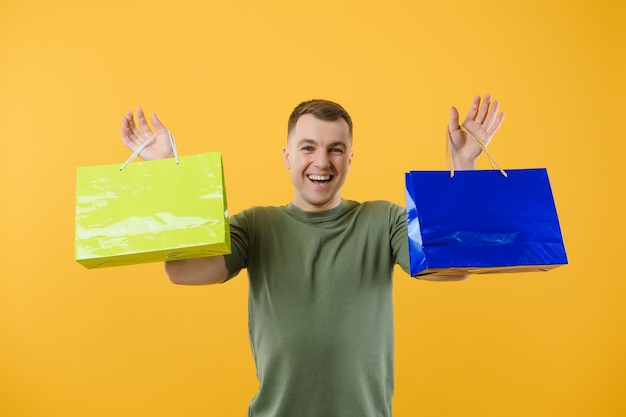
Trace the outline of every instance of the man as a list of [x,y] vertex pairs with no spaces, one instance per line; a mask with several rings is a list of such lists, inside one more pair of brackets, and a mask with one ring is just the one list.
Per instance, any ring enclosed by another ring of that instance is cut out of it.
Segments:
[[[260,385],[259,391],[249,405],[249,417],[348,417],[391,416],[391,401],[393,393],[393,334],[392,275],[395,262],[408,272],[408,248],[405,208],[383,200],[361,203],[342,199],[341,190],[352,163],[352,119],[339,104],[325,100],[311,100],[296,106],[289,119],[287,144],[283,150],[285,166],[289,169],[294,191],[292,203],[278,207],[255,207],[231,217],[232,255],[165,262],[165,269],[172,282],[179,284],[211,284],[225,282],[247,267],[249,279],[249,321],[250,339]],[[488,96],[475,98],[461,130],[457,109],[451,108],[449,127],[453,162],[456,169],[473,169],[481,148],[475,140],[467,135],[466,130],[488,144],[502,123],[504,115],[498,112],[499,104]],[[133,151],[152,133],[141,109],[137,109],[137,124],[131,111],[122,119],[121,135],[126,146]],[[166,127],[152,114],[152,121],[158,135],[156,141],[141,152],[144,159],[164,158],[173,156]],[[442,278],[446,280],[464,279],[460,276]]]

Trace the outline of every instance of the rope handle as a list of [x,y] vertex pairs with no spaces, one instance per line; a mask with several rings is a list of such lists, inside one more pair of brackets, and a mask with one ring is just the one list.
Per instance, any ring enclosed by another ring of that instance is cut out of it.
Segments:
[[[462,125],[458,126],[463,132],[467,134],[475,140],[487,156],[491,164],[492,168],[499,170],[504,177],[508,177],[508,175],[498,164],[488,151],[486,145],[482,141],[482,140],[475,135],[470,131]],[[453,165],[451,146],[452,141],[451,134],[448,128],[446,128],[447,139],[446,144],[446,148],[448,167],[450,171],[450,177],[454,177],[454,163]]]
[[[152,135],[139,146],[120,168],[120,172],[132,161],[140,154],[140,152],[152,142],[154,141],[157,136],[157,133],[153,133]],[[168,133],[170,140],[176,163],[179,164],[178,154],[175,141],[172,134],[168,129]]]

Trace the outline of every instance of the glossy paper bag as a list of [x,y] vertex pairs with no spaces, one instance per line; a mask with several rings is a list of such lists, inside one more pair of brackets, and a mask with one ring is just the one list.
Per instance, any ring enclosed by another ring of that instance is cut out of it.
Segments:
[[230,239],[226,198],[221,153],[206,153],[198,155],[181,157],[178,165],[173,158],[132,163],[120,170],[120,164],[77,168],[75,255],[76,261],[88,268],[106,267],[226,254],[230,252]]
[[568,263],[556,209],[546,169],[526,169],[521,170],[507,170],[508,177],[503,176],[500,171],[459,171],[453,178],[448,171],[412,171],[406,174],[407,214],[411,275],[416,276],[431,274],[444,275],[502,272],[513,272],[546,270]]

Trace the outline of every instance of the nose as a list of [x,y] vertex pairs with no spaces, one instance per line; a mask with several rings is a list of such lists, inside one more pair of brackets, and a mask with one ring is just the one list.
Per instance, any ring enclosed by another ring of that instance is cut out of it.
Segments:
[[327,168],[330,164],[330,160],[326,151],[322,149],[321,149],[316,152],[314,162],[314,166],[317,168]]

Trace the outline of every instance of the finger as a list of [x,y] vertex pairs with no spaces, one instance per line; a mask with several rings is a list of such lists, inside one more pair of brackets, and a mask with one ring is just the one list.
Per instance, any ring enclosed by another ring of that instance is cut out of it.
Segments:
[[131,126],[132,120],[132,112],[128,111],[124,117],[122,117],[121,122],[120,133],[124,139],[124,137],[127,137],[130,141],[132,138],[133,133],[132,130]]
[[498,114],[499,107],[500,105],[499,101],[495,100],[494,100],[489,110],[485,119],[484,123],[483,123],[486,129],[488,129],[492,125]]
[[491,102],[491,95],[487,94],[486,94],[482,101],[481,105],[480,105],[478,113],[475,119],[478,123],[484,123],[486,117],[488,113]]
[[134,136],[131,129],[129,125],[129,121],[127,116],[124,116],[121,121],[120,134],[123,142],[126,147],[133,151],[136,147],[136,143],[134,139]]
[[154,126],[156,131],[160,133],[166,133],[167,129],[157,117],[155,112],[153,112],[151,116],[151,120],[153,125]]
[[492,124],[488,129],[487,131],[490,137],[492,137],[499,129],[505,117],[505,113],[501,112],[500,112]]
[[459,129],[459,116],[458,111],[453,105],[450,109],[450,116],[448,128],[450,133],[454,132],[455,130]]
[[476,95],[478,96],[475,96],[472,102],[472,105],[469,111],[465,120],[467,122],[476,120],[475,119],[478,111],[480,100],[480,96]]
[[141,107],[138,107],[136,111],[137,115],[137,122],[139,127],[139,131],[142,133],[151,133],[152,131],[145,117],[145,115]]
[[141,134],[141,132],[137,126],[134,119],[133,112],[129,110],[127,113],[126,117],[128,121],[128,128],[130,129],[132,137],[135,140],[139,138]]

